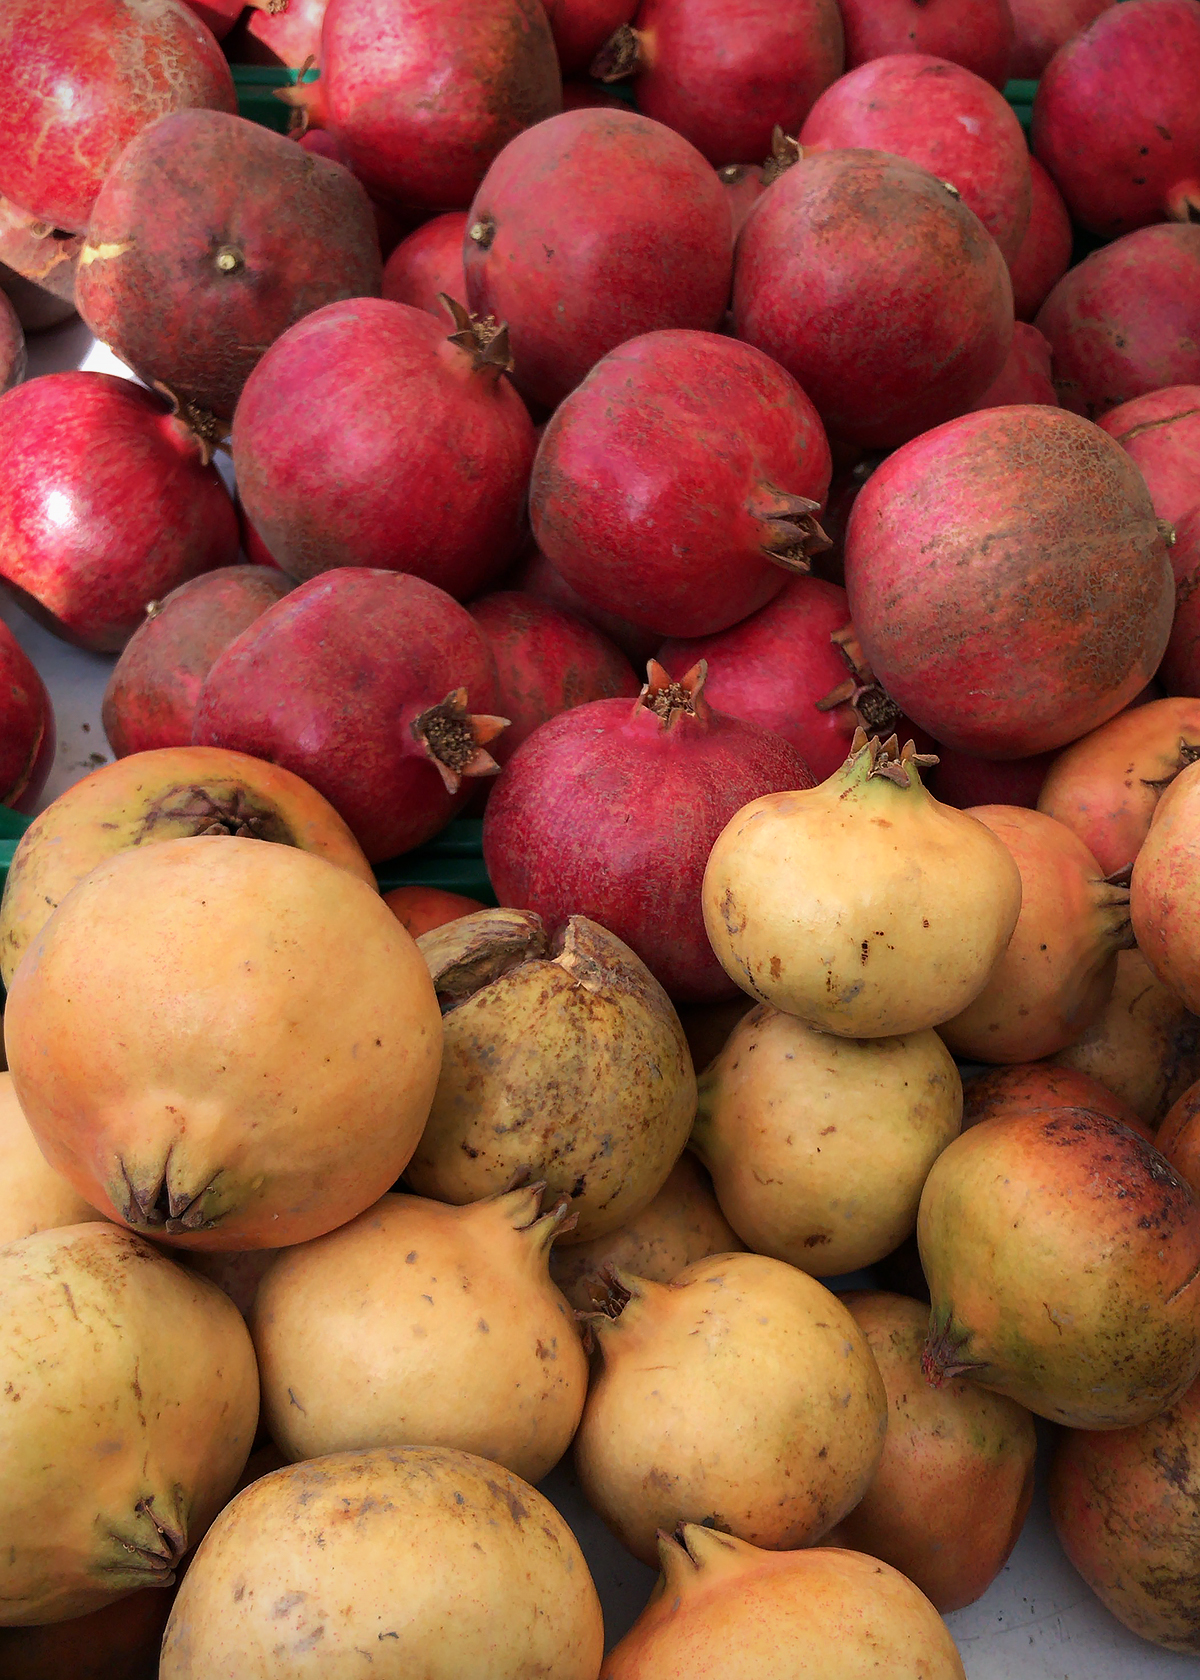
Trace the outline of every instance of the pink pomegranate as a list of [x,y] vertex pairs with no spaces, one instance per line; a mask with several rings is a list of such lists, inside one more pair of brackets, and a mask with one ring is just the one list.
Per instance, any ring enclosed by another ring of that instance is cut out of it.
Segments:
[[798,136],[806,154],[850,147],[872,148],[904,157],[953,187],[997,241],[1006,259],[1012,260],[1018,252],[1029,221],[1031,197],[1029,155],[1023,132],[1013,109],[993,86],[962,66],[922,53],[901,52],[868,62],[842,78],[818,98]]
[[248,517],[280,567],[301,580],[345,564],[411,572],[464,599],[484,587],[510,563],[523,537],[525,494],[534,452],[533,428],[525,407],[503,374],[510,365],[505,332],[472,322],[459,305],[440,325],[427,312],[384,300],[360,299],[326,306],[277,339],[249,380],[234,419],[232,448],[239,489]]
[[637,0],[543,0],[564,77],[576,76],[587,71],[595,55],[617,29],[629,23],[637,10]]
[[54,760],[56,741],[55,719],[50,697],[37,671],[6,624],[0,621],[0,804],[29,815],[34,811]]
[[1017,321],[1009,355],[1001,374],[987,392],[972,405],[969,412],[998,407],[1031,404],[1059,406],[1057,393],[1052,376],[1052,362],[1050,345],[1036,327],[1022,321]]
[[[1093,419],[1132,399],[1166,387],[1200,382],[1200,225],[1160,225],[1141,229],[1095,251],[1067,273],[1051,291],[1036,318],[1036,325],[1051,344],[1061,404]],[[1144,4],[1149,0],[1126,0],[1126,4]]]
[[848,70],[887,55],[914,52],[927,53],[964,66],[1000,89],[1009,77],[1014,39],[1013,17],[1007,0],[840,0],[846,39],[846,63]]
[[843,27],[836,0],[793,0],[785,6],[766,0],[640,0],[634,27],[618,29],[594,61],[591,73],[607,83],[635,76],[638,110],[685,136],[715,165],[760,162],[770,151],[774,127],[796,134],[818,96],[841,76],[844,65]]
[[118,651],[143,619],[147,604],[199,573],[237,561],[238,531],[232,503],[210,459],[210,447],[159,398],[126,380],[91,371],[49,374],[16,388],[0,400],[0,576],[27,609],[66,640],[99,651]]
[[471,310],[507,322],[512,335],[516,383],[525,397],[553,408],[609,350],[631,338],[658,328],[715,329],[724,315],[729,293],[731,262],[729,210],[715,172],[688,142],[665,127],[629,111],[585,109],[562,114],[516,137],[491,166],[471,208],[464,262]]
[[1168,645],[1158,675],[1168,694],[1192,696],[1200,695],[1200,504],[1176,521],[1175,541],[1169,552],[1176,585],[1176,611]]
[[1042,786],[1055,754],[1045,753],[1010,761],[993,761],[938,744],[938,763],[928,779],[929,790],[943,803],[961,809],[992,804],[1034,809]]
[[642,669],[659,644],[660,637],[617,614],[608,613],[585,602],[555,569],[532,542],[513,569],[503,579],[506,588],[531,595],[596,628],[625,653],[635,669]]
[[911,162],[876,151],[851,149],[805,157],[781,177],[755,208],[738,239],[732,308],[737,335],[782,363],[811,397],[833,437],[864,446],[888,449],[957,414],[985,392],[1002,371],[1012,340],[1012,293],[1001,252],[973,212],[950,189]]
[[[217,40],[224,40],[248,5],[256,4],[255,0],[185,0],[188,7],[205,25]],[[270,4],[271,0],[256,0],[265,7]]]
[[1200,503],[1200,384],[1169,387],[1157,390],[1110,410],[1097,423],[1132,456],[1144,477],[1158,516],[1173,524]]
[[856,499],[846,539],[846,580],[851,614],[869,665],[892,698],[937,739],[961,751],[997,758],[1028,757],[1076,739],[1128,705],[1154,673],[1169,635],[1174,595],[1168,547],[1140,473],[1119,446],[1086,421],[1048,405],[989,409],[954,420],[909,443],[878,467]]
[[805,394],[787,372],[752,347],[712,334],[672,330],[644,334],[612,350],[558,408],[542,435],[530,488],[530,515],[536,544],[573,588],[605,611],[621,613],[662,634],[707,635],[734,625],[780,592],[788,571],[807,571],[810,555],[828,544],[816,520],[829,486],[831,459],[820,420]]
[[1075,220],[1106,239],[1166,218],[1184,222],[1200,219],[1200,3],[1196,0],[1128,0],[1102,9],[1091,24],[1057,51],[1042,75],[1033,107],[1031,141],[1034,151],[1054,178]]
[[218,657],[201,688],[193,739],[197,744],[222,746],[273,762],[301,776],[336,807],[373,863],[414,848],[439,831],[470,795],[470,778],[493,774],[498,766],[486,749],[507,721],[495,715],[498,699],[494,656],[481,630],[448,595],[419,578],[356,566],[311,579],[263,613]]
[[633,948],[672,997],[691,1002],[733,997],[736,991],[708,945],[699,894],[709,851],[718,835],[740,806],[763,794],[813,786],[807,766],[793,747],[767,730],[713,711],[704,696],[703,662],[677,681],[653,661],[639,700],[604,700],[563,713],[542,726],[518,752],[493,790],[484,820],[484,857],[500,904],[535,910],[548,925],[558,925],[566,907],[595,919]]
[[433,218],[402,239],[392,252],[384,268],[382,294],[385,299],[425,310],[444,320],[445,310],[440,298],[444,293],[458,300],[466,295],[462,253],[467,221],[466,212],[452,211]]
[[727,195],[731,218],[734,246],[746,219],[766,187],[761,165],[729,164],[718,169],[718,178]]
[[1015,44],[1009,71],[1010,77],[1034,80],[1039,78],[1058,49],[1092,22],[1114,0],[1008,0],[1015,27]]
[[1008,260],[1014,295],[1014,310],[1018,320],[1031,321],[1049,293],[1070,266],[1074,236],[1066,206],[1051,177],[1035,157],[1030,156],[1031,202],[1029,222],[1015,256]]
[[255,4],[231,36],[227,50],[231,61],[238,64],[276,65],[299,68],[319,56],[322,24],[328,0],[273,0],[269,6]]
[[168,112],[201,105],[232,113],[238,108],[231,73],[212,35],[181,0],[73,0],[69,8],[47,8],[42,0],[8,0],[0,17],[0,81],[5,89],[0,115],[0,192],[28,210],[35,220],[69,232],[84,233],[100,186],[124,146],[152,121]]
[[5,293],[0,290],[0,395],[20,383],[26,372],[26,348],[22,324],[16,310]]

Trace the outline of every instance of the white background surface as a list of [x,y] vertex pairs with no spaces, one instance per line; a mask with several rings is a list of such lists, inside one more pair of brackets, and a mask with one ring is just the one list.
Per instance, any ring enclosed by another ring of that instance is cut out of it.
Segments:
[[[1041,1477],[1033,1508],[1012,1560],[980,1602],[946,1619],[962,1652],[968,1680],[1182,1680],[1200,1677],[1198,1660],[1159,1651],[1127,1632],[1098,1603],[1064,1557],[1050,1526]],[[113,659],[69,648],[9,603],[0,603],[0,611],[39,669],[53,696],[59,733],[58,753],[43,804],[110,755],[100,722],[100,702]],[[624,1551],[584,1503],[566,1463],[549,1477],[542,1488],[566,1516],[588,1557],[604,1606],[609,1643],[620,1637],[639,1612],[653,1584],[653,1574]],[[82,366],[117,373],[127,371],[76,322],[30,341],[30,376]],[[1050,1433],[1043,1437],[1043,1461]]]

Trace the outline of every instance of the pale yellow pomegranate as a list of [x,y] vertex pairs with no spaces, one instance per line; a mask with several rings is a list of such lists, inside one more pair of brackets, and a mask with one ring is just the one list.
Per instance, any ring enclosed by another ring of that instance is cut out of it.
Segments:
[[0,1072],[0,1245],[46,1230],[105,1218],[86,1201],[71,1184],[50,1166],[34,1138],[15,1095],[10,1074]]
[[1200,886],[1200,763],[1193,763],[1174,777],[1159,801],[1148,834],[1135,861],[1131,879],[1131,914],[1138,945],[1158,979],[1172,990],[1192,1012],[1200,1012],[1200,919],[1196,897]]

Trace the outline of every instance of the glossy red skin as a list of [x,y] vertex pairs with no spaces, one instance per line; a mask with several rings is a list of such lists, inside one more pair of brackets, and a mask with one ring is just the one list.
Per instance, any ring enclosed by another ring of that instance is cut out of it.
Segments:
[[719,325],[727,305],[731,268],[729,209],[715,172],[683,137],[626,109],[583,109],[563,114],[516,137],[492,165],[470,210],[471,226],[496,226],[488,248],[468,236],[464,256],[470,309],[508,323],[516,365],[513,378],[523,395],[553,409],[607,352],[638,334],[671,327],[711,330]]
[[670,729],[650,710],[616,698],[577,708],[547,722],[521,748],[493,789],[484,819],[484,859],[500,904],[533,909],[552,927],[572,912],[592,917],[632,947],[674,999],[703,1003],[736,996],[736,989],[710,951],[701,913],[701,885],[709,852],[719,833],[742,804],[767,793],[813,785],[806,764],[789,744],[759,727],[710,711],[707,721],[681,714]]
[[1200,3],[1196,0],[1128,0],[1102,10],[1094,22],[1057,52],[1040,79],[1032,114],[1031,145],[1055,180],[1074,219],[1106,240],[1169,217],[1186,221],[1189,201],[1200,215]]
[[845,548],[848,603],[865,657],[890,696],[936,739],[962,751],[999,759],[1027,757],[1071,742],[1126,707],[1152,677],[1167,641],[1175,599],[1168,551],[1138,469],[1110,438],[1074,415],[1044,405],[988,409],[936,428],[887,458],[867,481],[852,510]]
[[766,189],[762,165],[731,164],[718,169],[718,177],[727,196],[731,217],[733,242],[735,246],[742,227],[751,210]]
[[836,0],[792,0],[784,7],[770,0],[641,0],[635,20],[639,41],[639,71],[634,82],[639,112],[681,133],[716,166],[732,163],[759,163],[771,153],[773,128],[795,137],[818,96],[841,76],[844,65],[843,29]]
[[445,293],[459,302],[465,302],[466,286],[462,257],[467,218],[466,212],[452,211],[433,218],[399,242],[384,267],[382,294],[384,298],[428,311],[442,321],[446,319],[444,307],[439,300],[439,294]]
[[146,604],[200,573],[237,561],[238,533],[234,508],[215,467],[204,465],[199,440],[167,412],[165,403],[127,380],[89,371],[46,375],[8,392],[0,403],[0,574],[31,612],[66,640],[97,651],[118,651],[143,620]]
[[117,758],[145,750],[190,745],[201,687],[216,658],[237,636],[294,586],[277,568],[236,565],[205,574],[176,588],[138,628],[121,655],[106,687],[102,710],[105,733]]
[[781,362],[811,397],[832,436],[860,445],[889,449],[960,413],[999,377],[1012,342],[1012,292],[1003,256],[974,213],[917,165],[880,152],[852,149],[807,157],[787,171],[760,200],[742,230],[736,253],[733,310],[736,334]]
[[287,0],[286,9],[276,13],[260,9],[249,10],[243,22],[231,38],[227,50],[233,63],[300,68],[311,58],[319,58],[322,26],[328,0]]
[[0,804],[31,815],[53,764],[56,742],[55,720],[51,700],[41,677],[7,625],[0,621]]
[[1029,161],[1031,184],[1031,202],[1029,222],[1016,255],[1008,260],[1013,289],[1015,315],[1019,321],[1032,321],[1048,294],[1071,265],[1074,235],[1067,210],[1060,193],[1044,167],[1031,154]]
[[868,148],[900,155],[954,186],[994,237],[1007,260],[1016,256],[1029,222],[1031,198],[1029,155],[1022,128],[1010,104],[987,82],[962,66],[921,53],[899,53],[869,62],[846,75],[818,99],[798,136],[806,152],[851,147]]
[[450,322],[387,300],[361,299],[328,306],[305,319],[275,342],[249,379],[234,419],[231,448],[245,512],[281,568],[301,580],[343,565],[405,571],[427,579],[460,599],[476,593],[504,570],[523,540],[525,494],[534,453],[533,423],[511,384],[492,369],[476,369],[472,355],[449,341]]
[[600,699],[636,698],[642,685],[625,655],[594,628],[532,596],[516,591],[504,591],[478,597],[467,609],[492,648],[497,668],[500,714],[509,719],[509,726],[496,740],[491,753],[503,766],[539,725],[569,709]]
[[86,232],[92,206],[104,179],[123,147],[151,122],[167,112],[199,105],[234,113],[237,107],[231,72],[212,35],[181,0],[160,0],[153,6],[141,0],[74,0],[68,9],[47,8],[43,0],[6,0],[0,25],[0,78],[6,91],[0,111],[0,191],[42,221],[71,232]]
[[1169,553],[1176,584],[1176,611],[1168,646],[1158,673],[1159,680],[1169,695],[1200,696],[1200,504],[1175,522],[1175,542]]
[[1091,1109],[1123,1124],[1149,1142],[1155,1135],[1131,1107],[1099,1081],[1076,1069],[1040,1062],[995,1067],[964,1086],[963,1129],[1017,1110],[1052,1111],[1075,1108]]
[[225,39],[239,19],[246,5],[246,0],[185,0],[188,6],[219,42]]
[[1200,384],[1169,387],[1151,392],[1107,412],[1097,423],[1130,453],[1145,479],[1158,516],[1173,524],[1200,503]]
[[632,21],[638,8],[636,0],[543,0],[564,77],[586,75],[593,59],[608,39],[619,27]]
[[938,800],[959,809],[988,804],[999,804],[1030,809],[1036,808],[1041,786],[1056,754],[1046,753],[1018,760],[992,761],[940,745],[936,748],[939,764],[923,780]]
[[962,65],[1001,90],[1009,76],[1014,37],[1012,16],[1007,0],[840,0],[845,29],[847,70],[886,55],[913,52],[927,53]]
[[506,588],[530,594],[594,627],[623,652],[637,672],[643,672],[660,639],[655,632],[646,630],[622,617],[592,606],[575,591],[534,544],[530,546],[503,580]]
[[227,746],[293,770],[333,804],[373,863],[409,850],[435,835],[470,797],[474,778],[464,780],[457,794],[447,793],[437,769],[410,732],[417,715],[466,687],[468,711],[499,716],[495,663],[489,644],[464,609],[443,592],[416,577],[364,568],[345,568],[302,584],[251,624],[216,660],[202,689],[193,738],[196,744]]
[[20,383],[26,372],[26,348],[22,324],[15,308],[6,294],[0,291],[0,394]]
[[494,157],[521,131],[561,110],[561,78],[549,25],[539,0],[330,0],[324,19],[320,59],[322,125],[333,131],[350,155],[355,174],[372,190],[401,204],[430,212],[467,206]]
[[1009,73],[1011,78],[1037,80],[1057,50],[1094,20],[1114,0],[1008,0],[1015,27],[1015,42]]
[[1050,345],[1038,330],[1026,322],[1018,321],[1015,325],[1012,346],[1004,368],[994,384],[971,407],[970,412],[988,408],[1027,404],[1059,405],[1057,390],[1053,382]]

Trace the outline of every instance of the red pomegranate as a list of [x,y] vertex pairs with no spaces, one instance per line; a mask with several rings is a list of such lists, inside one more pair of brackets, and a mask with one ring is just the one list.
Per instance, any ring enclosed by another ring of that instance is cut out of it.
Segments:
[[328,0],[287,0],[277,9],[271,9],[279,0],[272,0],[272,5],[257,4],[247,11],[241,24],[231,35],[227,51],[231,61],[238,64],[277,65],[299,68],[319,56],[322,24]]
[[816,411],[796,382],[764,354],[724,336],[670,329],[644,335],[612,350],[553,414],[539,446],[530,489],[530,513],[535,541],[554,567],[583,598],[664,634],[707,635],[737,623],[779,593],[789,571],[807,571],[810,554],[828,544],[816,520],[828,489],[831,470],[829,449]]
[[83,235],[57,234],[44,223],[35,222],[24,212],[0,197],[0,289],[7,295],[25,332],[38,332],[69,319],[74,312],[74,281]]
[[1157,668],[1170,628],[1174,594],[1167,545],[1140,474],[1122,449],[1086,420],[1046,405],[988,409],[939,426],[892,455],[872,474],[855,502],[846,539],[846,580],[851,614],[869,664],[892,698],[936,739],[962,751],[997,758],[1027,757],[1067,743],[1116,714],[1135,697]]
[[1005,1114],[1019,1111],[1050,1112],[1080,1108],[1093,1110],[1124,1125],[1150,1142],[1154,1136],[1132,1107],[1095,1078],[1072,1067],[1062,1067],[1045,1061],[992,1068],[964,1086],[963,1130]]
[[587,71],[595,55],[614,32],[632,19],[637,9],[638,0],[543,0],[564,77],[577,76]]
[[1106,239],[1166,218],[1184,222],[1200,219],[1200,3],[1196,0],[1129,0],[1103,8],[1091,24],[1058,50],[1042,75],[1033,107],[1031,137],[1032,148],[1054,178],[1075,220]]
[[[1200,225],[1159,225],[1138,230],[1092,253],[1063,277],[1051,291],[1036,318],[1036,325],[1051,344],[1061,405],[1093,419],[1134,398],[1166,387],[1200,382]],[[1143,4],[1149,0],[1126,0],[1126,4]]]
[[7,625],[0,621],[0,804],[26,814],[33,813],[54,761],[56,742],[55,719],[50,697],[37,671]]
[[1094,20],[1114,0],[1008,0],[1015,27],[1015,44],[1009,71],[1010,77],[1035,80],[1040,77],[1057,50]]
[[1055,754],[1043,753],[1016,760],[1000,761],[989,760],[939,744],[937,748],[938,763],[928,779],[929,790],[943,803],[962,809],[983,805],[1001,805],[1035,809],[1042,786]]
[[782,7],[774,0],[646,0],[640,1],[633,29],[627,25],[617,31],[594,61],[591,73],[607,83],[635,76],[638,110],[683,135],[715,165],[760,162],[770,151],[774,127],[796,135],[818,96],[841,76],[844,65],[843,27],[836,0],[794,0]]
[[484,587],[510,563],[523,536],[525,494],[534,452],[533,428],[525,407],[503,374],[509,365],[506,335],[493,324],[476,326],[456,304],[452,334],[425,311],[384,300],[360,299],[331,305],[310,315],[276,341],[248,381],[233,423],[232,448],[239,489],[248,517],[280,567],[301,580],[344,564],[411,572],[464,599]]
[[0,575],[26,608],[66,640],[99,651],[118,651],[143,619],[147,604],[199,573],[237,561],[238,531],[232,502],[210,460],[210,447],[157,397],[124,379],[90,371],[49,374],[18,387],[0,399]]
[[373,863],[414,848],[439,831],[469,796],[471,777],[493,774],[498,766],[486,749],[506,722],[495,714],[497,699],[495,662],[488,643],[467,613],[444,592],[416,577],[365,568],[345,568],[304,583],[261,615],[217,658],[201,690],[193,738],[196,744],[222,746],[270,761],[298,774],[333,804]]
[[1008,0],[840,0],[846,36],[846,63],[848,70],[887,55],[912,52],[928,53],[964,66],[998,88],[1002,88],[1009,76],[1015,32]]
[[655,632],[646,630],[617,614],[608,613],[587,603],[555,569],[532,542],[522,557],[503,579],[505,588],[531,595],[592,626],[623,651],[635,669],[644,669],[647,660],[658,646],[660,639]]
[[677,681],[654,661],[639,700],[601,700],[559,715],[535,732],[512,760],[493,790],[484,820],[484,858],[500,904],[535,910],[551,927],[576,911],[595,919],[633,948],[672,997],[691,1003],[737,995],[706,940],[701,905],[701,884],[710,849],[718,835],[740,806],[763,794],[813,786],[807,766],[791,746],[773,733],[711,709],[704,696],[703,662]]
[[890,448],[955,415],[987,390],[1002,370],[1012,339],[1012,292],[1004,259],[979,220],[952,191],[913,163],[875,151],[850,149],[804,157],[765,193],[742,229],[736,253],[733,307],[736,334],[782,363],[811,397],[833,437],[870,447]]
[[1051,177],[1035,157],[1030,156],[1031,204],[1029,221],[1016,255],[1008,260],[1014,295],[1014,310],[1018,320],[1031,321],[1048,294],[1070,266],[1074,237],[1066,207]]
[[850,147],[871,148],[904,157],[955,188],[966,205],[975,212],[1011,262],[1019,250],[1030,216],[1031,191],[1027,144],[1014,110],[992,85],[960,65],[922,53],[902,52],[873,60],[843,77],[818,98],[798,136],[806,154]]
[[272,0],[185,0],[188,7],[205,25],[217,40],[224,40],[248,5],[259,4],[267,6]]
[[1200,502],[1200,384],[1168,387],[1154,391],[1108,411],[1097,423],[1130,453],[1145,479],[1158,517],[1174,524]]
[[7,0],[0,18],[0,83],[5,89],[0,111],[0,191],[39,221],[69,232],[84,233],[103,180],[125,145],[152,121],[166,113],[199,105],[233,113],[238,109],[231,72],[212,35],[181,0],[73,0],[68,8],[47,8],[43,0]]
[[1001,374],[987,392],[973,404],[968,412],[997,407],[1032,404],[1059,406],[1057,391],[1053,381],[1050,345],[1036,327],[1017,320],[1009,355]]
[[1176,612],[1167,649],[1158,673],[1159,678],[1168,694],[1192,696],[1200,695],[1200,504],[1176,521],[1175,541],[1169,552],[1176,585]]
[[442,321],[445,311],[440,299],[443,294],[459,299],[466,295],[462,253],[467,221],[466,212],[452,211],[433,218],[402,239],[392,252],[384,268],[382,294],[385,299],[426,310]]
[[465,259],[469,303],[473,312],[507,322],[511,331],[517,387],[531,400],[553,408],[609,350],[635,336],[659,328],[715,329],[726,312],[731,266],[729,209],[715,172],[689,143],[662,125],[628,111],[586,109],[563,114],[516,137],[493,163],[471,208]]
[[0,291],[0,394],[19,384],[25,375],[27,365],[25,339],[21,321],[7,295]]
[[746,219],[766,187],[761,165],[729,164],[718,169],[718,178],[727,195],[731,219],[734,246]]

